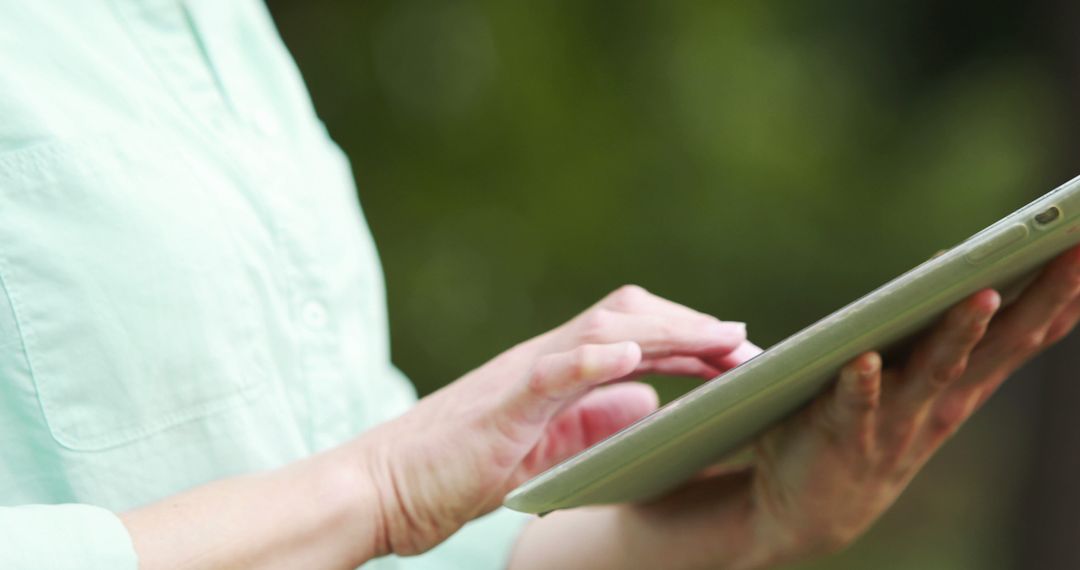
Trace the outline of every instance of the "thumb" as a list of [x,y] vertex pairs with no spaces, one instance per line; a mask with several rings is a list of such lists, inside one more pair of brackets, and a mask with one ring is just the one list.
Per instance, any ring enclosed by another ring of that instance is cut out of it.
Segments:
[[544,423],[567,404],[576,399],[593,387],[631,374],[642,360],[642,350],[637,343],[628,341],[608,344],[592,344],[580,346],[572,350],[543,356],[537,360],[528,378],[513,390],[506,409],[512,420]]

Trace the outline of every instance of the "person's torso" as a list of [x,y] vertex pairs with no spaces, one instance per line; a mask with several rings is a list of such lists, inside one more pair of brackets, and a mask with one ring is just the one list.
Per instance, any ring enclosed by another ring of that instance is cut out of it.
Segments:
[[255,1],[144,1],[30,2],[7,0],[0,31],[0,227],[0,504],[88,502],[120,511],[226,475],[271,468],[334,445],[403,410],[413,399],[411,389],[390,367],[382,279],[372,242],[360,214],[348,164],[314,115],[305,90],[262,5]]

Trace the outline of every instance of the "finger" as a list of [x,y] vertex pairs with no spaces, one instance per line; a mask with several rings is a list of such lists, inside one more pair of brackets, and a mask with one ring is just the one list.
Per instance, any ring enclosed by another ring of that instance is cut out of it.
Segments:
[[722,322],[712,318],[665,316],[642,314],[629,314],[598,308],[585,313],[574,323],[572,337],[574,343],[605,344],[624,341],[636,342],[647,357],[660,357],[674,355],[725,355],[738,348],[746,339],[745,323]]
[[715,368],[722,372],[732,369],[754,358],[763,352],[761,348],[749,341],[744,341],[739,347],[726,355],[718,356],[707,356],[706,361]]
[[542,471],[614,434],[657,409],[659,400],[655,390],[649,385],[636,382],[630,382],[596,388],[555,416],[544,435],[534,448],[526,462],[526,477]]
[[737,349],[726,355],[718,357],[708,356],[699,357],[689,356],[674,356],[645,359],[627,379],[635,378],[648,374],[656,374],[687,377],[698,377],[706,380],[710,380],[760,354],[763,350],[746,340]]
[[[617,312],[632,314],[649,314],[659,316],[693,320],[698,319],[704,322],[714,322],[745,327],[744,323],[721,321],[713,316],[653,294],[640,286],[632,285],[626,285],[613,292],[598,303],[598,307]],[[745,357],[747,351],[741,352],[738,364],[761,351],[752,345],[750,346],[758,351]],[[725,365],[722,370],[729,369],[735,365]]]
[[635,342],[620,342],[609,344],[583,345],[569,351],[548,355],[538,359],[528,379],[517,386],[507,403],[507,409],[512,419],[533,422],[547,420],[565,405],[597,385],[626,376],[632,372],[642,360],[641,348]]
[[1045,341],[1047,345],[1056,343],[1065,337],[1074,330],[1080,320],[1080,298],[1074,300],[1070,306],[1065,309],[1051,325],[1048,330]]
[[1050,327],[1074,301],[1080,291],[1080,246],[1067,252],[1050,263],[1036,281],[1026,289],[1019,299],[996,319],[987,332],[984,340],[972,354],[968,372],[959,384],[966,388],[977,386],[992,389],[998,385],[1021,364],[1045,347]]
[[1021,330],[1038,330],[1045,331],[1052,319],[1075,299],[1080,290],[1080,246],[1068,251],[1051,262],[1040,275],[1022,294],[1019,300],[1002,315],[1002,328],[1009,327]]
[[939,325],[916,347],[904,369],[903,385],[899,387],[897,398],[888,404],[895,405],[900,414],[915,415],[940,391],[963,375],[971,352],[983,337],[991,319],[1000,306],[1001,298],[996,291],[987,289],[973,295],[950,310]]
[[861,449],[867,452],[874,439],[873,422],[880,404],[881,392],[881,357],[875,352],[869,352],[861,355],[846,365],[841,371],[837,382],[825,403],[822,418],[822,426],[831,437],[838,441],[846,441],[854,437]]
[[967,420],[976,409],[980,396],[977,392],[953,390],[948,391],[933,401],[922,428],[921,445],[916,446],[921,449],[921,457],[917,457],[917,463],[921,463],[959,429],[962,424]]
[[671,356],[644,360],[630,376],[637,377],[649,374],[655,374],[688,377],[696,377],[704,379],[710,379],[719,375],[721,371],[697,357],[687,356]]
[[716,319],[714,317],[656,295],[637,285],[625,285],[609,294],[596,305],[599,307],[618,312],[633,314],[648,314],[674,316],[679,317]]
[[[558,428],[560,422],[567,422],[580,431],[580,446],[570,452],[575,452],[590,446],[621,430],[657,409],[659,404],[659,399],[655,389],[647,384],[636,382],[627,382],[598,388],[589,393],[558,416],[555,421]],[[555,432],[566,433],[566,430],[555,429]]]
[[[991,397],[997,386],[1005,380],[1015,367],[1003,368],[998,371],[992,371],[981,378],[981,382],[973,382],[968,385],[961,396],[973,403],[969,408],[972,412],[980,407]],[[1048,329],[1043,342],[1043,348],[1047,347],[1060,341],[1075,329],[1080,318],[1080,298],[1076,298],[1054,321]]]

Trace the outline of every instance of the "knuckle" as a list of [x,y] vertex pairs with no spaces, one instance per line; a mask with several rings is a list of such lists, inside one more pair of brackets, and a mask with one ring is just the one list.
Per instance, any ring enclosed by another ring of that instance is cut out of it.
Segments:
[[846,405],[858,412],[863,413],[874,410],[878,406],[879,396],[878,385],[874,382],[872,378],[860,378],[845,389],[845,395]]
[[893,478],[897,472],[901,469],[907,458],[907,451],[906,446],[892,445],[884,448],[879,460],[878,467],[878,476],[884,480]]
[[876,391],[872,391],[863,389],[852,402],[852,406],[857,413],[865,414],[873,411],[878,408],[878,402],[879,402]]
[[841,551],[848,547],[854,540],[854,533],[844,530],[840,530],[832,532],[828,535],[823,545],[828,553],[836,553]]
[[632,284],[625,284],[614,291],[608,296],[608,300],[612,308],[629,310],[639,306],[641,303],[649,294],[643,287]]
[[965,332],[965,338],[970,342],[975,341],[981,338],[985,332],[988,325],[984,322],[975,321],[967,325],[967,328]]
[[530,395],[541,397],[547,397],[552,375],[549,367],[544,365],[543,359],[534,368],[527,381],[526,388]]
[[859,396],[870,408],[874,408],[878,407],[880,398],[881,388],[880,380],[872,377],[865,377],[860,380],[856,387]]
[[905,417],[891,422],[891,427],[889,431],[891,434],[893,442],[899,447],[905,446],[907,441],[911,439],[916,430],[916,423],[913,417]]
[[844,439],[846,435],[844,422],[842,420],[842,415],[839,409],[839,405],[834,399],[816,401],[812,409],[812,413],[816,420],[814,424],[818,426],[820,433],[824,436],[825,440],[833,444],[838,443]]
[[1075,326],[1075,322],[1070,320],[1068,321],[1060,320],[1051,325],[1047,332],[1045,342],[1047,344],[1054,344],[1066,337],[1071,332]]
[[657,321],[655,325],[656,332],[661,338],[668,339],[675,339],[682,335],[685,325],[682,324],[669,319],[663,319]]
[[930,384],[936,388],[940,388],[952,383],[962,377],[967,367],[966,358],[962,360],[943,366],[933,371],[930,376]]
[[940,402],[929,416],[927,429],[935,436],[950,435],[967,416],[968,410],[969,397],[965,394],[954,394]]
[[856,537],[857,533],[842,527],[836,526],[826,526],[815,531],[810,540],[811,544],[811,549],[822,555],[838,553],[850,545]]
[[870,460],[876,456],[877,449],[876,434],[873,428],[869,426],[863,426],[860,430],[859,436],[856,441],[856,450],[864,462],[858,463],[858,473],[863,476],[870,469],[871,465]]
[[573,363],[570,370],[570,375],[574,380],[579,381],[590,377],[594,374],[601,359],[601,354],[602,350],[600,346],[588,344],[578,347],[573,354]]
[[946,315],[943,323],[946,328],[953,329],[963,328],[966,323],[970,320],[969,315],[970,311],[966,305],[962,305],[953,308]]
[[895,463],[892,472],[886,476],[886,480],[892,486],[896,488],[901,488],[907,485],[924,462],[928,457],[927,452],[913,453],[909,452],[904,456],[902,461]]
[[1038,330],[1023,334],[1016,338],[1013,344],[1013,352],[1018,355],[1025,356],[1033,354],[1043,347],[1046,337],[1045,331]]
[[579,337],[582,341],[595,343],[602,342],[605,340],[611,327],[613,316],[611,312],[605,309],[595,309],[583,315],[580,327]]
[[928,420],[927,428],[932,438],[937,439],[950,435],[958,425],[959,420],[953,412],[939,410],[931,414]]
[[971,409],[977,409],[984,405],[989,398],[993,395],[994,391],[992,387],[988,388],[985,388],[979,391],[976,396],[974,404]]

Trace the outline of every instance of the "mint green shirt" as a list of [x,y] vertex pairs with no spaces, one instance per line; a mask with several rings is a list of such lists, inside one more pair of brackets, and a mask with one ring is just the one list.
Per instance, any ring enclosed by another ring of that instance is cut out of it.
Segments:
[[[0,506],[0,568],[135,568],[138,561],[117,513],[223,477],[275,468],[343,442],[409,408],[416,394],[390,363],[382,276],[371,237],[362,219],[348,163],[318,121],[297,70],[258,0],[0,0]],[[523,518],[503,510],[473,524],[424,557],[375,560],[371,568],[490,568],[502,566]]]

